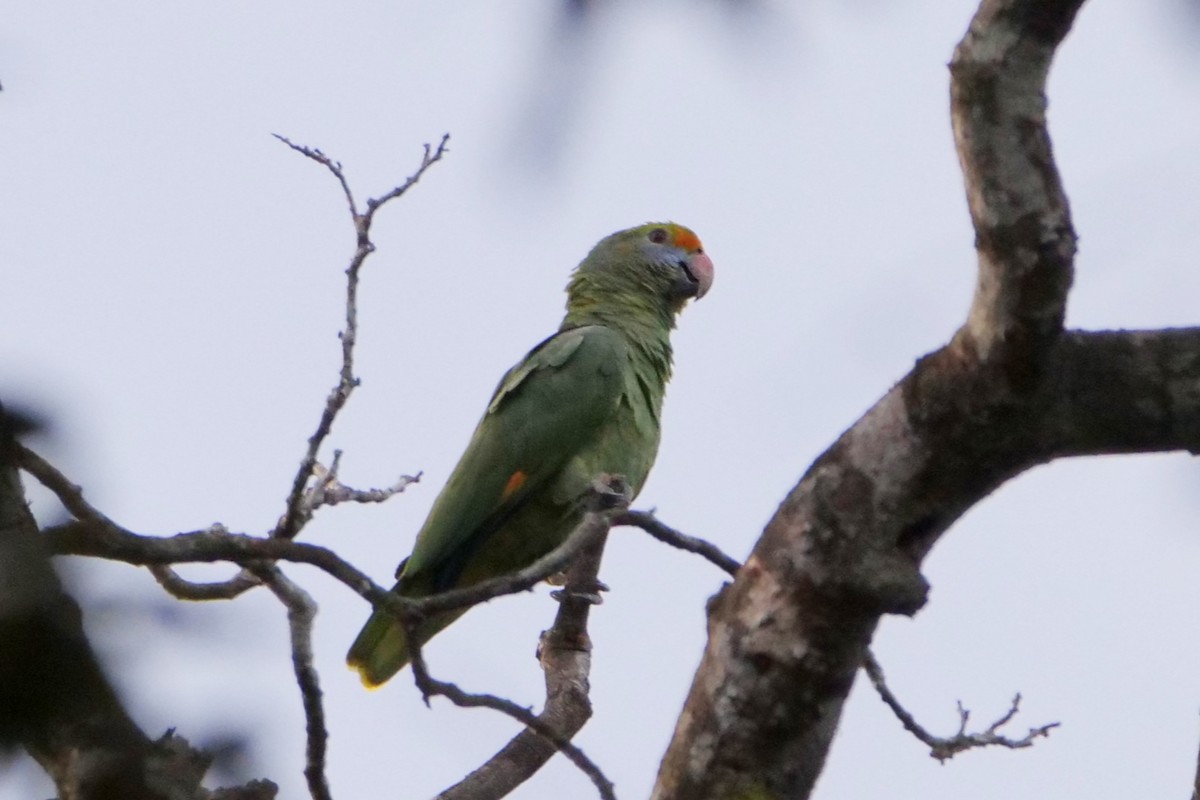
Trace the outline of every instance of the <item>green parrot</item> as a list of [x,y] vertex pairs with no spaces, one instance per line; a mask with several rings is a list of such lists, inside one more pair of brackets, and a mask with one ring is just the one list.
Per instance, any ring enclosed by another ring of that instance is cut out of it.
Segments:
[[[660,437],[660,411],[673,360],[669,333],[687,299],[703,297],[713,281],[713,264],[694,232],[675,223],[653,223],[612,234],[599,242],[573,272],[567,288],[567,313],[558,331],[535,347],[501,379],[463,454],[417,536],[413,552],[398,568],[395,593],[416,599],[519,570],[559,546],[584,515],[581,502],[594,479],[601,474],[624,476],[635,497],[644,484],[656,455]],[[350,648],[346,659],[367,687],[378,687],[408,663],[410,656],[403,627],[390,616],[375,610]],[[464,613],[454,610],[423,621],[418,631],[422,644]]]

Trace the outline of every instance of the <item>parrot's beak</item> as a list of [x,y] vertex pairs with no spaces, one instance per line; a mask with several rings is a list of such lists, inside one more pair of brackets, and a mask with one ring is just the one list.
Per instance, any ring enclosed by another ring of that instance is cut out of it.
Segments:
[[712,285],[714,274],[714,266],[710,257],[703,250],[692,254],[683,265],[683,270],[689,284],[687,293],[698,300],[708,292]]

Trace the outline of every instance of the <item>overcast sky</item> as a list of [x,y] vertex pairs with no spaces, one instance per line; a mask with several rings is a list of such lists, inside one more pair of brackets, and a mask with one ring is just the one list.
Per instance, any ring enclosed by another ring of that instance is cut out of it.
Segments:
[[[0,32],[0,297],[0,392],[53,418],[54,436],[37,444],[109,515],[138,532],[166,534],[218,522],[255,534],[272,525],[338,368],[343,279],[353,233],[336,183],[268,135],[281,133],[340,158],[360,198],[385,191],[416,168],[423,144],[451,132],[451,153],[406,197],[382,213],[362,285],[358,389],[329,442],[342,449],[345,481],[374,487],[423,469],[423,482],[384,506],[325,510],[304,535],[388,582],[504,370],[559,323],[566,274],[603,234],[649,220],[674,220],[695,228],[717,265],[714,290],[681,316],[659,460],[637,505],[744,558],[782,496],[821,452],[923,354],[943,344],[964,319],[975,277],[973,241],[948,122],[948,61],[975,1],[765,3],[743,16],[716,2],[604,2],[586,37],[562,27],[557,2],[12,3]],[[1200,741],[1200,535],[1200,473],[1187,455],[1077,460],[1027,472],[964,516],[927,559],[932,601],[914,620],[885,619],[875,649],[898,695],[935,732],[953,733],[959,698],[986,724],[1020,691],[1026,700],[1012,733],[1056,719],[1064,726],[1031,750],[969,753],[939,767],[860,680],[846,712],[817,797],[1181,797],[1190,785]],[[1068,324],[1102,329],[1196,324],[1200,281],[1200,30],[1179,1],[1092,0],[1061,51],[1050,81],[1050,128],[1081,241]],[[249,773],[279,781],[283,798],[303,797],[303,723],[281,607],[263,591],[226,604],[141,606],[163,596],[144,569],[71,564],[91,629],[140,724],[154,736],[171,726],[196,741],[246,729],[254,747]],[[627,798],[646,797],[704,643],[704,601],[723,581],[709,564],[624,529],[611,538],[602,575],[613,589],[593,618],[595,715],[578,740]],[[378,692],[364,692],[341,658],[368,612],[363,600],[311,569],[288,569],[320,602],[315,641],[330,727],[329,777],[335,797],[427,798],[480,764],[518,729],[496,713],[422,704],[407,671]],[[471,611],[427,650],[435,675],[532,705],[543,697],[534,644],[556,609],[544,589]],[[513,797],[590,797],[589,781],[560,757]],[[52,791],[35,770],[19,766],[0,779],[0,798],[28,798]],[[190,570],[213,579],[230,569]]]

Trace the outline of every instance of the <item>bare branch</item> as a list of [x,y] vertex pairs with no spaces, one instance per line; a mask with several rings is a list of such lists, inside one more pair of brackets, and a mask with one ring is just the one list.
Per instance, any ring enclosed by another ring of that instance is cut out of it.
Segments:
[[427,143],[420,166],[406,181],[378,198],[368,200],[366,213],[359,212],[340,163],[331,159],[319,150],[297,145],[276,133],[277,138],[296,151],[324,166],[335,176],[342,188],[349,206],[356,237],[356,247],[346,271],[345,326],[341,332],[342,360],[338,381],[328,395],[316,429],[309,438],[307,449],[295,476],[286,504],[286,510],[272,534],[274,538],[293,539],[311,516],[311,508],[306,515],[304,505],[305,488],[313,476],[320,447],[331,430],[334,420],[360,381],[354,374],[354,349],[357,339],[357,295],[361,266],[376,248],[369,236],[375,212],[389,201],[401,196],[416,183],[431,166],[441,160],[447,151],[448,134],[444,135],[435,151]]
[[419,643],[411,646],[411,665],[416,682],[426,699],[435,696],[444,696],[457,706],[465,708],[488,708],[510,716],[549,741],[593,781],[604,800],[616,800],[611,784],[596,765],[577,747],[544,722],[529,709],[504,698],[489,694],[466,692],[453,683],[435,679],[429,674]]
[[864,654],[863,669],[883,701],[895,714],[905,729],[930,748],[930,755],[942,763],[957,754],[972,749],[993,746],[1015,749],[1031,747],[1038,738],[1047,737],[1052,729],[1059,727],[1061,723],[1055,722],[1029,729],[1028,733],[1020,739],[1012,739],[999,734],[999,729],[1011,722],[1018,712],[1021,695],[1016,694],[1007,712],[980,733],[966,733],[970,714],[959,701],[957,705],[960,721],[959,729],[952,737],[939,737],[930,733],[916,721],[912,714],[905,709],[886,684],[882,669],[869,649]]
[[[537,655],[545,676],[546,700],[543,711],[536,717],[559,735],[560,740],[570,740],[586,723],[592,712],[589,696],[589,679],[591,660],[591,646],[587,631],[587,622],[598,580],[598,572],[608,532],[602,531],[590,537],[569,568],[563,591],[555,593],[561,601],[553,626],[543,633]],[[475,800],[504,797],[538,770],[560,749],[556,743],[527,728],[515,737],[483,765],[438,796],[438,800]],[[600,773],[597,786],[603,796],[611,795],[613,785]]]
[[288,138],[279,134],[272,134],[272,136],[293,150],[318,163],[328,169],[338,182],[346,199],[352,218],[357,219],[359,214],[353,193],[345,176],[340,162],[332,160],[318,148],[312,148],[294,143]]
[[212,529],[181,533],[168,537],[143,536],[112,524],[108,526],[78,522],[53,527],[42,531],[47,545],[54,554],[99,557],[142,566],[161,564],[230,562],[252,567],[274,561],[288,561],[316,566],[373,604],[397,614],[413,613],[410,601],[385,590],[362,572],[327,549],[319,546],[279,539],[268,539]]
[[306,493],[304,508],[309,513],[323,506],[333,506],[347,502],[366,504],[371,503],[381,503],[402,492],[411,484],[419,482],[423,473],[419,472],[415,475],[403,475],[389,487],[360,490],[344,485],[337,476],[342,450],[335,450],[333,460],[329,468],[325,468],[319,463],[315,464],[313,469],[314,481]]
[[312,628],[317,610],[316,604],[308,593],[288,578],[277,567],[266,567],[255,570],[268,587],[287,608],[294,673],[301,693],[306,722],[306,764],[304,772],[311,797],[315,800],[332,800],[325,772],[327,734],[319,676],[313,664],[312,639]]
[[417,171],[402,183],[378,198],[368,200],[367,204],[368,208],[366,215],[368,227],[371,218],[378,209],[388,202],[401,196],[414,186],[429,168],[443,158],[449,151],[447,147],[450,135],[446,132],[435,149],[428,144],[424,144],[424,156],[421,164]]
[[148,565],[149,571],[164,590],[178,599],[193,601],[228,600],[235,598],[247,591],[261,585],[261,580],[248,570],[242,569],[230,579],[218,582],[195,582],[184,579],[171,567],[160,564]]
[[617,517],[614,521],[614,525],[626,525],[640,528],[654,538],[669,545],[701,556],[731,575],[735,575],[742,565],[737,560],[726,554],[715,545],[703,539],[683,533],[662,523],[652,512],[630,510]]
[[94,523],[103,526],[119,527],[84,499],[82,488],[68,479],[65,475],[36,453],[19,443],[12,443],[11,448],[13,463],[20,469],[30,474],[55,495],[71,515],[82,522]]

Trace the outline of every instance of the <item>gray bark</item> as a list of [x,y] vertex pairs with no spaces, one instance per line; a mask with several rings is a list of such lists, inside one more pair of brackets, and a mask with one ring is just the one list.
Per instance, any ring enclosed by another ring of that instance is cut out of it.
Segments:
[[945,347],[925,357],[814,463],[780,505],[736,579],[710,605],[707,646],[658,776],[655,800],[808,798],[823,767],[843,706],[881,615],[914,613],[923,605],[927,586],[918,569],[932,546],[958,517],[1008,479],[1031,467],[1062,456],[1200,449],[1200,328],[1137,332],[1064,332],[1062,326],[1074,268],[1075,236],[1045,123],[1045,81],[1054,51],[1067,32],[1083,0],[984,0],[951,62],[951,114],[977,246],[978,284],[966,321]]

